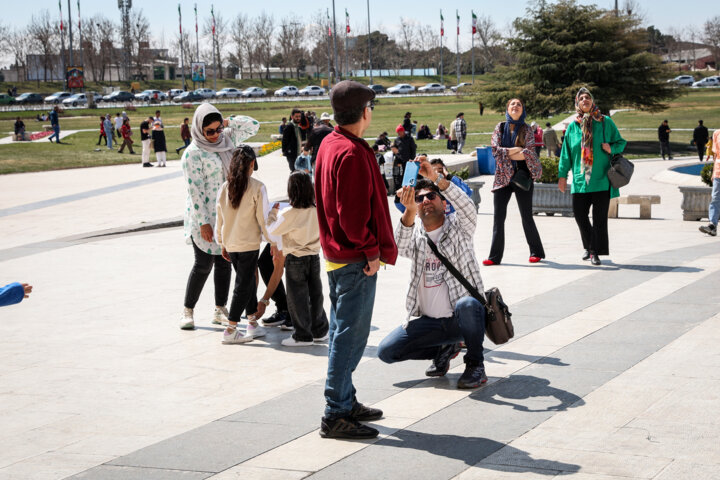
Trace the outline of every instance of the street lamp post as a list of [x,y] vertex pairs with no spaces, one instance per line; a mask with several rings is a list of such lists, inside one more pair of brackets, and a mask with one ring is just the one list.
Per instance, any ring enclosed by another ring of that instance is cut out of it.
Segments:
[[369,0],[367,0],[367,8],[368,30],[368,64],[370,72],[370,84],[373,84],[373,73],[372,69],[371,50],[371,40],[370,36],[371,34],[370,19],[370,15]]

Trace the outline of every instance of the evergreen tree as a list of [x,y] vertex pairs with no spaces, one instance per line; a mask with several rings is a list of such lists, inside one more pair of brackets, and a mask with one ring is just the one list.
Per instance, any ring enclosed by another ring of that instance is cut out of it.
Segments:
[[573,0],[561,0],[556,3],[537,2],[530,15],[514,20],[515,36],[506,40],[517,61],[516,65],[499,69],[497,76],[486,84],[479,87],[479,100],[503,112],[509,98],[518,97],[524,101],[528,111],[545,116],[573,109],[574,96],[582,85],[590,89],[603,113],[618,106],[624,106],[653,111],[667,108],[662,102],[674,98],[679,94],[676,88],[666,82],[670,75],[658,56],[648,52],[647,31],[639,28],[637,20],[631,17],[615,15],[592,6],[579,5]]

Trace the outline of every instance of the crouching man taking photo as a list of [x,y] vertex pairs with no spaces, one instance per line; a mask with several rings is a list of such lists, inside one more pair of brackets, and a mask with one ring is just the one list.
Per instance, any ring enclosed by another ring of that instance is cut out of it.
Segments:
[[[433,363],[425,372],[430,377],[445,376],[451,361],[461,350],[460,342],[466,343],[465,369],[458,382],[458,388],[476,388],[487,381],[483,360],[483,341],[486,310],[462,285],[433,252],[428,239],[434,243],[441,254],[480,292],[484,292],[479,266],[474,254],[473,239],[477,218],[473,202],[460,188],[448,181],[423,158],[420,165],[420,173],[424,178],[418,180],[416,187],[403,187],[400,199],[406,209],[396,229],[395,236],[399,255],[412,259],[411,278],[406,301],[408,316],[404,324],[391,332],[379,345],[378,356],[383,362],[392,363],[407,360],[432,359]],[[454,206],[455,213],[445,216],[446,200]]]

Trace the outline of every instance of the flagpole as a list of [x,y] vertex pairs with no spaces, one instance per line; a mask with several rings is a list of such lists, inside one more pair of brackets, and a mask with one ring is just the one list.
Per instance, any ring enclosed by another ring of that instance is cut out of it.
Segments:
[[328,87],[331,88],[332,84],[330,69],[331,58],[330,47],[330,38],[332,35],[332,31],[329,22],[330,22],[329,9],[326,8],[326,14],[328,22],[327,26],[328,30],[327,43],[327,69]]
[[471,51],[472,75],[472,83],[474,84],[475,71],[474,52],[474,38],[476,31],[476,18],[474,12],[475,11],[471,11],[472,17]]
[[442,10],[440,10],[441,23],[440,46],[440,83],[443,84],[443,46],[444,26],[444,20],[442,14]]
[[196,61],[200,62],[199,51],[199,40],[198,31],[197,10],[197,3],[194,4],[195,20],[196,40]]
[[350,76],[349,60],[348,43],[348,35],[350,26],[349,25],[349,18],[348,13],[346,8],[345,10],[346,15],[345,48],[346,70],[346,77]]
[[59,9],[60,17],[60,25],[61,47],[62,54],[61,57],[61,78],[65,79],[65,82],[67,82],[66,72],[65,57],[65,51],[64,32],[63,21],[61,0],[58,0]]
[[368,64],[370,71],[370,84],[373,84],[372,61],[371,63],[371,44],[370,35],[371,31],[370,22],[370,15],[369,0],[367,0],[367,7],[368,29]]
[[180,37],[181,57],[181,68],[182,80],[183,90],[187,90],[186,83],[184,65],[184,44],[182,30],[182,25],[181,6],[178,2],[179,26]]
[[335,4],[335,0],[332,1],[333,11],[333,15],[332,19],[333,23],[333,49],[334,53],[333,70],[335,74],[335,79],[337,82],[337,74],[338,62],[337,58],[336,25]]
[[78,22],[79,40],[79,44],[80,60],[79,64],[84,66],[84,57],[83,53],[82,36],[81,22],[80,5],[80,0],[77,0],[78,14]]
[[456,46],[456,58],[457,68],[456,66],[457,74],[457,83],[459,86],[460,80],[460,66],[459,45],[459,41],[460,27],[459,25],[460,21],[459,12],[460,11],[456,10],[457,25]]
[[215,27],[214,5],[211,5],[212,27],[212,37],[213,59],[214,85],[214,90],[217,90],[217,67],[215,53],[216,44]]

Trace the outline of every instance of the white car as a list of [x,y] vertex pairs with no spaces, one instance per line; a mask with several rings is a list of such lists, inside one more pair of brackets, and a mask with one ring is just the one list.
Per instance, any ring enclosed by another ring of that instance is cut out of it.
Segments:
[[236,98],[240,96],[241,96],[241,91],[235,88],[227,87],[226,87],[217,92],[216,97],[216,98],[220,99],[221,98]]
[[167,91],[166,94],[169,99],[171,99],[183,93],[185,91],[181,89],[171,89]]
[[706,77],[706,78],[692,84],[692,87],[715,87],[720,86],[720,77],[714,76],[712,77]]
[[418,88],[418,93],[440,93],[445,92],[446,86],[438,83],[430,83]]
[[319,86],[312,86],[312,85],[304,88],[299,91],[299,95],[306,96],[316,96],[325,95],[326,93],[325,89]]
[[407,84],[398,84],[394,86],[387,89],[387,93],[392,94],[406,94],[411,93],[415,91],[415,87],[411,85]]
[[274,96],[295,96],[299,95],[299,90],[294,86],[284,86],[274,92]]
[[63,105],[71,106],[88,105],[88,96],[93,95],[96,103],[102,100],[102,96],[96,93],[92,92],[86,93],[78,93],[64,99],[62,102]]
[[264,89],[259,87],[249,87],[247,88],[241,92],[241,97],[249,98],[250,97],[261,97],[265,96],[268,92]]
[[69,92],[57,92],[47,97],[45,97],[44,102],[47,103],[59,104],[60,102],[73,95]]
[[215,98],[216,94],[216,93],[213,89],[207,88],[199,88],[195,90],[195,93],[203,97],[204,98],[211,98],[209,99]]
[[167,95],[163,92],[159,90],[149,89],[135,95],[136,100],[144,101],[148,102],[154,99],[161,100],[167,100]]
[[675,83],[679,85],[683,85],[690,86],[695,82],[694,77],[690,75],[681,75],[667,81],[667,83]]
[[450,88],[452,92],[456,92],[460,89],[467,86],[471,86],[472,84],[473,83],[466,82],[462,82],[455,86],[450,87]]

